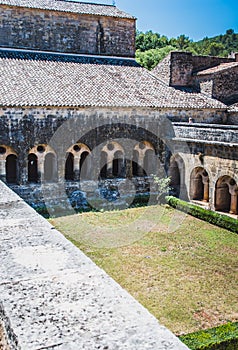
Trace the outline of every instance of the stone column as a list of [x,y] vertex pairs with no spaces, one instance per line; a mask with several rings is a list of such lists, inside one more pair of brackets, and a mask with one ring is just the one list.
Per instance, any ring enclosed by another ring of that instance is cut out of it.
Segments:
[[138,176],[143,177],[144,175],[143,169],[144,163],[144,153],[143,155],[141,154],[140,153],[138,160]]
[[80,179],[80,158],[74,156],[74,179],[75,181],[79,181]]
[[231,195],[231,199],[230,212],[231,214],[235,214],[236,216],[237,212],[237,194],[236,192],[232,192]]
[[44,180],[44,166],[45,156],[39,156],[37,153],[38,159],[38,181],[40,182]]
[[203,182],[204,186],[204,190],[203,201],[205,202],[209,202],[209,182],[210,181],[206,180]]
[[6,159],[2,160],[0,160],[0,179],[4,181],[6,181]]

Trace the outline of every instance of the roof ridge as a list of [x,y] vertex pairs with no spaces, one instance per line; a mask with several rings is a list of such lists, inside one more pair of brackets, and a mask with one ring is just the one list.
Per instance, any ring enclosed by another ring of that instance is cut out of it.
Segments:
[[136,18],[125,11],[121,9],[114,5],[95,3],[91,3],[87,1],[86,2],[73,0],[13,0],[0,0],[0,5],[4,5],[16,7],[19,7],[35,9],[39,9],[51,11],[57,11],[82,14],[83,15],[94,15],[110,17],[129,19],[135,20]]
[[82,4],[91,5],[101,6],[116,7],[115,5],[110,4],[98,3],[88,2],[73,0],[52,0],[54,1],[58,1],[72,3]]

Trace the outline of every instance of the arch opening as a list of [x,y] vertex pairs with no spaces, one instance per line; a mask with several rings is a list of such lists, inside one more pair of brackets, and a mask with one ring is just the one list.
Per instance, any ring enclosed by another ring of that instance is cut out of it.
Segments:
[[65,180],[69,181],[73,181],[74,179],[74,155],[70,152],[68,152],[66,156],[65,169]]
[[31,153],[28,156],[28,182],[35,183],[39,182],[38,181],[38,158],[35,154]]
[[204,168],[200,167],[196,167],[192,172],[190,178],[190,199],[195,200],[207,202],[209,201],[209,177],[207,172]]
[[17,156],[13,154],[11,154],[6,157],[6,182],[10,184],[13,183],[11,184],[17,183]]
[[238,214],[238,188],[236,183],[234,179],[229,176],[224,176],[220,178],[219,178],[216,184],[215,189],[215,210],[218,211],[234,214]]

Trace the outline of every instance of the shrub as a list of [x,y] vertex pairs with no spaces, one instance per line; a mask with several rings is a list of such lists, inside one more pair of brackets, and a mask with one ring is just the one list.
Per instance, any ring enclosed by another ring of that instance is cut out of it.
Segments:
[[185,335],[179,337],[181,341],[185,343],[191,350],[238,350],[238,322],[234,323],[229,322],[230,323],[214,328]]
[[181,200],[172,196],[167,196],[166,199],[167,203],[172,207],[187,213],[193,216],[218,226],[229,230],[233,232],[238,233],[238,220],[222,214],[202,208],[198,206]]

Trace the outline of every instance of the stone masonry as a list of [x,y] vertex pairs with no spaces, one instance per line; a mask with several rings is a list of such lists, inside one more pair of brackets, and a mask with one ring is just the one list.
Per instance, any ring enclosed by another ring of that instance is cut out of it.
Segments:
[[[134,57],[135,47],[135,19],[131,16],[128,18],[118,18],[102,15],[96,15],[55,11],[49,11],[42,9],[36,9],[21,7],[14,7],[5,5],[0,8],[1,23],[0,32],[0,47],[22,48],[27,49],[34,50],[53,51],[83,54],[129,57]],[[19,26],[19,18],[22,20]]]

